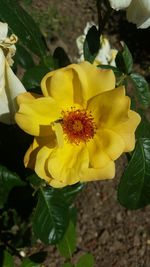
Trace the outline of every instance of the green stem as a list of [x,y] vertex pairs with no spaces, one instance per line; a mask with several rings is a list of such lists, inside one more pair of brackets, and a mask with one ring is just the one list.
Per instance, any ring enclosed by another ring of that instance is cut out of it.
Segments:
[[124,80],[128,77],[128,75],[122,74],[122,75],[117,83],[117,86],[120,86]]

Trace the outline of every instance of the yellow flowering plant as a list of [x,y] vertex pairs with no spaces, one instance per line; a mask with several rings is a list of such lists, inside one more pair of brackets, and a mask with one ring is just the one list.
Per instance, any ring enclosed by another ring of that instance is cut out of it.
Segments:
[[[39,263],[32,258],[24,240],[25,235],[30,248],[35,240],[46,245],[56,245],[61,255],[65,258],[63,267],[94,267],[94,260],[91,254],[87,253],[75,260],[74,256],[76,251],[76,211],[74,201],[76,197],[86,186],[88,182],[98,184],[104,179],[108,184],[110,179],[116,179],[116,160],[122,156],[126,158],[126,168],[124,168],[122,177],[118,180],[117,193],[119,203],[128,209],[136,209],[144,207],[150,203],[150,176],[149,172],[150,160],[150,124],[145,114],[150,106],[150,95],[149,84],[143,76],[135,71],[132,54],[125,42],[120,41],[120,49],[114,50],[116,55],[112,58],[112,50],[103,32],[109,16],[113,11],[125,8],[130,9],[136,1],[105,1],[97,0],[98,26],[94,23],[88,23],[83,35],[76,40],[79,49],[80,59],[75,56],[73,61],[70,61],[70,56],[62,48],[58,47],[51,53],[42,34],[32,18],[16,1],[12,4],[10,0],[0,0],[0,58],[1,63],[0,78],[0,206],[1,213],[0,218],[1,229],[0,246],[3,257],[2,267],[5,267],[8,261],[14,263],[13,256],[21,258],[21,267],[36,266],[47,266],[44,260]],[[139,18],[133,20],[138,26],[143,27]],[[145,5],[149,1],[138,1],[138,5]],[[148,16],[142,23],[148,24]]]
[[124,152],[128,152],[133,150],[135,145],[135,137],[134,133],[140,121],[140,116],[135,112],[130,109],[130,98],[126,96],[124,87],[115,88],[115,77],[112,70],[102,70],[87,62],[77,64],[73,64],[61,69],[50,72],[43,78],[41,85],[43,96],[26,93],[18,96],[19,111],[16,114],[15,118],[18,125],[27,133],[35,136],[34,140],[27,152],[24,159],[25,166],[34,169],[38,176],[46,180],[52,187],[61,187],[74,184],[78,182],[83,182],[95,180],[110,179],[114,178],[115,174],[115,166],[114,161]]

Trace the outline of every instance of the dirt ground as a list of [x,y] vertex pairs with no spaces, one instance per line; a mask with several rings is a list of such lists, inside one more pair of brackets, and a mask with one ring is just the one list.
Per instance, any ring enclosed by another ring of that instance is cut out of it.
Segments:
[[[78,238],[77,251],[74,257],[74,261],[84,252],[91,252],[95,258],[95,267],[150,267],[150,206],[141,210],[133,211],[129,211],[124,208],[118,203],[116,190],[119,179],[126,165],[126,158],[124,154],[116,163],[116,176],[114,180],[101,182],[102,181],[89,183],[82,193],[78,197],[76,204],[78,211],[78,224],[77,228],[78,234]],[[28,5],[25,0],[20,1],[32,15],[40,26],[47,40],[48,45],[52,51],[56,46],[62,46],[69,55],[72,61],[77,57],[77,50],[75,40],[82,33],[87,21],[92,21],[97,22],[96,4],[94,0],[34,0]],[[150,80],[149,65],[150,67],[150,39],[148,39],[149,30],[136,30],[136,27],[127,23],[125,19],[125,13],[114,13],[105,31],[113,46],[117,48],[120,40],[125,40],[133,54],[135,62],[135,69],[146,75],[147,79]],[[37,250],[35,247],[35,251],[39,250],[48,252],[47,258],[45,264],[46,267],[61,267],[64,259],[61,258],[55,247],[44,247],[40,244]]]

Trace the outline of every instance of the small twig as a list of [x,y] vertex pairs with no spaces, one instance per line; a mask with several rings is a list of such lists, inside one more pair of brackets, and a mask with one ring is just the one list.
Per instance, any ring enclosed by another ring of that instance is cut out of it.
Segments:
[[103,20],[101,10],[101,0],[97,0],[97,8],[98,22],[98,31],[99,31]]
[[106,4],[107,10],[104,16],[105,17],[102,17],[101,8],[101,0],[97,0],[97,6],[98,22],[98,29],[99,35],[101,35],[109,18],[113,10],[112,9],[110,5],[108,0],[106,0]]

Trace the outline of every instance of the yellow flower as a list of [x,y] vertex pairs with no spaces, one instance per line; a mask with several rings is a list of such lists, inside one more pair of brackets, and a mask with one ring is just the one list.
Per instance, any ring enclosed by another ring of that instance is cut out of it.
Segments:
[[115,173],[115,166],[114,161],[124,152],[133,150],[135,145],[135,138],[134,133],[136,128],[140,121],[140,116],[135,112],[130,110],[130,98],[125,95],[124,87],[115,88],[115,78],[112,70],[102,70],[87,62],[83,62],[79,64],[73,64],[61,69],[50,72],[43,78],[41,85],[43,96],[33,95],[29,93],[21,94],[18,98],[18,104],[21,106],[15,118],[18,125],[25,131],[35,137],[33,143],[26,153],[24,160],[25,166],[34,169],[38,176],[45,180],[53,187],[61,187],[79,182],[84,182],[94,180],[110,179],[114,177]]

